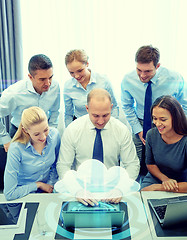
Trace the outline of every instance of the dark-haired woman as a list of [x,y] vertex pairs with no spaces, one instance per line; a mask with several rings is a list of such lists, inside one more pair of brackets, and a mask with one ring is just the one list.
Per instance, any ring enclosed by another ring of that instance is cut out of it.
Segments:
[[168,95],[166,96],[162,96],[156,99],[152,106],[151,111],[153,122],[156,127],[148,131],[146,139],[146,162],[148,170],[148,173],[145,177],[141,186],[142,191],[160,191],[183,192],[187,192],[187,119],[183,110],[180,104],[174,97]]

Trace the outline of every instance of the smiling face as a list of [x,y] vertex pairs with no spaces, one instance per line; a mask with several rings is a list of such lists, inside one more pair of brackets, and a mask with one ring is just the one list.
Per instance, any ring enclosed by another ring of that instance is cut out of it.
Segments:
[[172,124],[172,117],[169,111],[166,109],[157,106],[153,108],[152,114],[153,122],[156,126],[158,130],[161,135],[169,135],[174,133],[174,130]]
[[88,106],[87,104],[86,108],[88,113],[91,121],[95,127],[99,129],[103,129],[109,120],[111,115],[112,106],[113,106],[110,101],[106,96],[104,99],[105,100],[101,100],[93,97],[90,101]]
[[71,76],[77,80],[80,84],[84,84],[84,82],[89,82],[90,76],[90,72],[87,67],[88,67],[88,63],[86,64],[83,63],[76,60],[75,60],[72,62],[67,64],[67,68]]
[[142,63],[138,62],[137,65],[136,70],[139,77],[140,81],[144,83],[148,83],[154,76],[156,73],[156,71],[160,65],[159,63],[155,69],[155,67],[153,63],[153,61],[149,63]]
[[44,92],[48,91],[51,85],[53,74],[53,68],[50,68],[46,70],[40,69],[42,70],[36,70],[33,75],[29,74],[28,75],[29,77],[32,82],[34,88],[36,92],[40,94],[40,95]]
[[32,125],[27,129],[25,129],[25,132],[28,133],[31,139],[32,146],[33,145],[44,144],[46,141],[47,136],[49,132],[48,122],[49,121],[45,120],[40,123]]

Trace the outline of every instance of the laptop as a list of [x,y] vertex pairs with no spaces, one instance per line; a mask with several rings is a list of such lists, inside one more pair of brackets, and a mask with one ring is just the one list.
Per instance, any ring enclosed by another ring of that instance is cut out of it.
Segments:
[[149,205],[153,211],[162,227],[167,227],[180,224],[180,223],[187,222],[187,196],[181,196],[179,197],[168,198],[158,199],[149,199],[147,200]]
[[63,223],[64,227],[69,228],[109,228],[120,227],[123,225],[124,221],[125,213],[125,209],[126,203],[122,202],[121,202],[117,204],[112,204],[103,202],[99,202],[99,205],[94,207],[90,206],[86,206],[81,203],[76,201],[71,201],[73,202],[67,202],[63,203],[62,208],[62,212]]
[[22,217],[24,209],[25,203],[21,202],[17,203],[0,203],[0,229],[5,228],[17,228],[21,225],[20,224]]

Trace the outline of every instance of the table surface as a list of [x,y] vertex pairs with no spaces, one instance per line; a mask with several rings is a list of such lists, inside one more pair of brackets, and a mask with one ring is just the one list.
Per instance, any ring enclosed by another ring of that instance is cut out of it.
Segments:
[[[28,238],[20,238],[17,236],[17,240],[25,239],[34,240],[46,239],[49,240],[55,239],[55,235],[57,230],[58,224],[62,203],[65,201],[69,201],[76,200],[71,198],[67,195],[56,193],[51,194],[30,194],[20,199],[13,201],[9,201],[7,202],[3,194],[0,194],[0,202],[12,203],[13,202],[39,203],[36,213],[33,213],[34,219],[30,233]],[[147,203],[147,199],[154,198],[160,198],[181,196],[187,194],[181,194],[165,192],[159,192],[156,191],[152,192],[140,192],[134,193],[123,198],[123,202],[127,202],[127,207],[129,219],[130,232],[132,240],[144,240],[159,239],[170,240],[168,239],[176,240],[181,239],[179,240],[187,239],[187,237],[157,237],[153,221],[151,215],[149,207]],[[74,235],[74,239],[112,239],[111,229],[97,229],[76,229]],[[20,234],[25,232],[25,225],[27,212],[27,208],[24,212],[23,219],[19,228],[9,229],[0,229],[0,235],[1,239],[6,240],[13,240],[16,235]],[[114,235],[114,239],[121,239],[117,237]],[[128,237],[123,239],[129,239]]]
[[[36,240],[43,239],[50,240],[55,238],[55,236],[58,224],[62,202],[67,201],[76,200],[62,194],[56,193],[51,194],[30,194],[20,199],[14,201],[10,201],[7,203],[16,202],[21,202],[32,203],[39,202],[38,208],[35,215],[34,220],[30,234],[29,240]],[[127,206],[129,219],[130,231],[132,240],[151,240],[152,238],[148,224],[147,217],[145,213],[144,206],[142,203],[141,195],[137,192],[123,198],[123,201],[127,202]],[[74,236],[74,239],[112,239],[111,233],[110,229],[104,231],[103,235],[103,229],[92,229],[88,230],[82,229],[76,229]],[[15,229],[1,229],[0,232],[1,239],[6,240],[13,240],[15,235],[15,234],[24,233],[25,229],[25,219],[21,224],[19,228]],[[0,202],[7,202],[3,194],[0,194]],[[25,212],[25,216],[22,216],[26,218],[26,209]],[[101,230],[102,234],[98,234]],[[16,239],[20,240],[19,238]]]

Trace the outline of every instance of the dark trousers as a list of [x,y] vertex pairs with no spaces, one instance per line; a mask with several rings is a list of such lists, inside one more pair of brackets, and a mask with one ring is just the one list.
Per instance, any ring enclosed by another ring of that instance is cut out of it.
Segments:
[[[147,173],[148,172],[145,161],[145,146],[140,139],[138,135],[138,134],[134,135],[133,134],[133,139],[136,149],[137,155],[140,161],[140,175],[141,175],[145,176]],[[143,120],[139,119],[139,121],[143,128]]]
[[4,176],[4,172],[6,163],[7,154],[4,149],[3,145],[0,145],[0,190],[3,190],[4,186],[4,182],[3,180]]
[[[136,149],[138,157],[140,161],[140,175],[141,175],[145,176],[148,172],[145,161],[145,146],[141,141],[138,135],[138,134],[134,135],[133,134],[133,139]],[[143,128],[143,120],[141,119],[139,119],[139,121]],[[153,123],[152,122],[152,128],[156,126]]]
[[[4,172],[6,164],[7,154],[4,149],[3,145],[0,145],[0,189],[3,190],[4,186]],[[17,130],[17,127],[11,124],[9,133],[11,138],[14,136]]]

